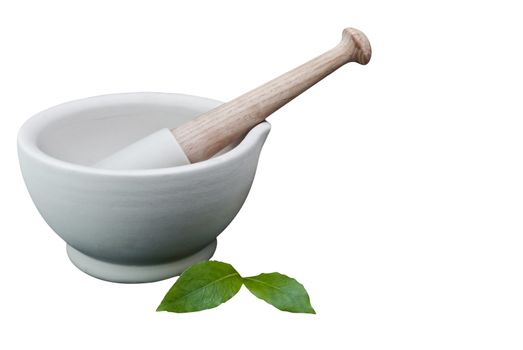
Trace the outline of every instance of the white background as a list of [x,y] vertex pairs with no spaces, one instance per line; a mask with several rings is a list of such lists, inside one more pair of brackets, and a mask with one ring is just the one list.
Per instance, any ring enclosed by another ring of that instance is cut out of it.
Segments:
[[[523,171],[522,44],[523,24],[517,1],[262,1],[8,1],[0,1],[0,139],[1,165],[0,349],[54,348],[99,349],[300,349],[521,349],[523,345]],[[136,91],[183,92],[227,101],[337,44],[346,25],[362,29],[371,40],[374,55],[369,66],[347,65],[269,118],[273,127],[262,154],[253,188],[240,214],[220,238],[215,259],[232,263],[244,275],[278,271],[293,276],[306,286],[318,315],[304,315],[279,312],[242,289],[234,299],[216,309],[190,314],[155,313],[155,308],[175,279],[144,285],[122,285],[100,281],[83,274],[68,261],[64,244],[41,219],[27,193],[16,161],[16,133],[21,124],[32,115],[58,103],[99,94]]]

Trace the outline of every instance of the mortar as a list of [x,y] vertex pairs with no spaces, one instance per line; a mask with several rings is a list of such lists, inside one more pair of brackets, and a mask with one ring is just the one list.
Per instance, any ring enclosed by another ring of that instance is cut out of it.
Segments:
[[264,122],[251,129],[242,140],[211,159],[192,164],[169,168],[141,170],[112,170],[95,168],[90,165],[132,142],[162,128],[174,128],[218,106],[222,102],[195,96],[161,93],[130,93],[99,96],[66,103],[46,110],[29,119],[22,127],[18,136],[18,150],[21,169],[28,190],[39,212],[47,223],[67,244],[67,252],[74,265],[90,275],[108,281],[132,283],[157,281],[177,275],[194,263],[212,257],[216,247],[216,237],[229,225],[244,203],[254,178],[261,149],[270,130],[270,124]]

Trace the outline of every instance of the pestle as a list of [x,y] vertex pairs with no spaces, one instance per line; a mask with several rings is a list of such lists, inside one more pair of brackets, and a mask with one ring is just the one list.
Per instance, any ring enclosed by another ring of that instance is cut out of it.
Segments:
[[343,30],[341,42],[332,49],[296,68],[274,79],[259,87],[213,109],[186,123],[171,130],[162,129],[128,146],[95,164],[95,167],[110,169],[142,169],[163,168],[194,163],[208,159],[233,142],[243,136],[253,127],[263,121],[271,114],[346,63],[355,62],[364,65],[368,63],[371,57],[371,46],[366,36],[359,29],[347,28]]

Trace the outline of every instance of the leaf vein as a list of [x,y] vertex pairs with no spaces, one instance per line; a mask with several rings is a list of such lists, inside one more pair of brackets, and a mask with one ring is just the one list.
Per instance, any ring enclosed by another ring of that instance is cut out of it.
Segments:
[[261,284],[268,286],[279,291],[283,293],[285,293],[283,289],[274,285],[258,280],[250,277],[248,277],[244,278],[255,282]]
[[217,283],[218,282],[236,275],[240,275],[236,272],[235,272],[222,277],[211,282],[203,286],[191,291],[188,293],[179,297],[178,300],[183,299],[184,299],[197,292],[203,289],[207,288],[212,285]]

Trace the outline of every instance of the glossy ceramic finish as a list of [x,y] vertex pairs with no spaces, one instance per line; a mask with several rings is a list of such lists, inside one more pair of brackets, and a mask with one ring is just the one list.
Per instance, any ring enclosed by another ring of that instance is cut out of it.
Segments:
[[39,113],[24,124],[18,136],[19,158],[23,176],[30,194],[38,210],[52,229],[67,242],[69,255],[74,264],[86,272],[101,279],[120,282],[149,282],[177,275],[190,264],[210,257],[214,251],[216,238],[233,219],[246,199],[254,177],[260,152],[271,127],[266,121],[252,129],[238,145],[214,158],[198,163],[176,167],[144,170],[112,170],[95,168],[90,165],[132,142],[164,127],[173,128],[217,106],[221,102],[199,97],[175,94],[153,93],[132,93],[99,96],[67,103]]

